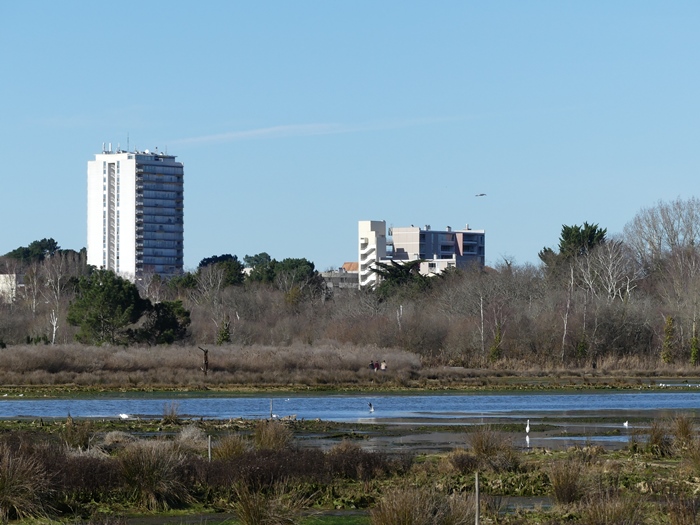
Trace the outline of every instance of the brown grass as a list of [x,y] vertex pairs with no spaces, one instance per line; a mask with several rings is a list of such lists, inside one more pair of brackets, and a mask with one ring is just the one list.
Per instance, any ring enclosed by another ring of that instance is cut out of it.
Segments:
[[695,476],[700,476],[700,440],[696,438],[684,449],[683,454],[683,461],[688,467]]
[[88,420],[80,421],[76,421],[72,418],[68,417],[66,422],[61,429],[60,433],[67,446],[81,449],[85,449],[89,448],[92,442],[94,432],[92,423]]
[[253,444],[257,450],[269,450],[278,451],[289,447],[292,441],[293,435],[292,431],[283,423],[278,421],[269,421],[261,420],[256,425],[253,434]]
[[123,431],[111,431],[106,433],[98,444],[99,447],[109,452],[121,449],[138,439],[131,434]]
[[[382,349],[325,343],[316,346],[297,344],[286,347],[226,345],[208,347],[209,371],[206,377],[200,370],[202,353],[198,346],[140,347],[94,347],[75,344],[50,347],[29,345],[18,345],[0,353],[0,385],[71,385],[121,388],[150,386],[179,387],[246,385],[331,384],[365,384],[371,381],[393,381],[411,376],[421,365],[418,355],[395,349]],[[388,371],[380,375],[370,371],[367,366],[370,360],[385,359],[389,366]]]
[[32,456],[11,450],[9,446],[2,444],[0,448],[0,517],[5,524],[9,519],[19,519],[37,517],[46,515],[43,497],[46,492],[48,481],[46,471],[40,462]]
[[663,422],[653,421],[648,431],[648,439],[646,445],[647,452],[659,458],[672,456],[673,452],[673,442],[667,432],[668,426],[668,422]]
[[645,523],[644,516],[644,511],[640,504],[639,497],[628,495],[622,495],[615,493],[608,494],[597,494],[586,499],[581,505],[581,510],[582,522],[588,525],[640,525]]
[[574,459],[569,459],[553,462],[550,466],[547,473],[551,483],[553,495],[556,502],[560,504],[570,504],[579,501],[584,494],[585,482],[582,476],[584,469],[582,462]]
[[294,525],[300,522],[302,508],[306,502],[301,495],[283,484],[277,484],[270,491],[252,490],[244,484],[237,484],[234,489],[235,499],[233,506],[238,519],[242,525]]
[[218,439],[212,446],[212,455],[215,459],[224,460],[234,458],[242,455],[248,450],[249,446],[248,442],[244,437],[239,434],[226,434]]
[[363,450],[358,444],[345,440],[330,449],[326,455],[326,462],[328,470],[335,476],[351,479],[356,479],[364,481],[380,477],[392,471],[401,471],[411,467],[402,463],[402,458],[398,457],[392,463],[384,453]]
[[682,451],[691,445],[695,438],[695,432],[693,420],[690,416],[682,415],[674,418],[671,422],[671,431],[674,441],[673,443],[674,447],[677,451]]
[[121,473],[133,501],[139,506],[155,511],[168,509],[181,504],[189,500],[188,489],[181,476],[184,457],[177,446],[170,442],[148,441],[138,441],[127,446],[119,456],[119,462]]
[[390,489],[370,512],[371,525],[432,525],[438,523],[442,525],[466,525],[475,522],[475,507],[473,499],[457,494],[448,497],[431,488],[423,487],[405,487]]
[[674,494],[667,496],[666,502],[669,521],[670,525],[697,525],[700,514],[700,500],[696,497],[691,497],[680,494]]
[[[640,357],[601,358],[596,368],[562,368],[560,364],[548,361],[526,360],[517,357],[501,360],[487,368],[470,368],[472,359],[453,359],[448,353],[428,356],[394,348],[382,348],[373,344],[359,345],[316,340],[313,344],[289,342],[282,346],[229,344],[220,346],[208,346],[209,371],[206,377],[200,370],[202,355],[199,345],[177,345],[157,347],[98,347],[70,344],[52,346],[14,345],[0,352],[0,384],[22,386],[28,385],[97,387],[102,388],[200,388],[261,387],[298,385],[303,386],[365,386],[401,387],[456,384],[480,386],[488,383],[505,384],[524,379],[536,379],[545,383],[556,377],[560,384],[597,384],[608,382],[623,384],[637,384],[655,377],[697,377],[697,369],[679,365],[658,369],[658,362]],[[375,374],[367,366],[371,360],[387,360],[388,372]],[[460,366],[443,366],[454,361]]]
[[487,468],[497,472],[508,471],[516,471],[519,467],[519,458],[512,445],[510,438],[503,434],[495,431],[489,426],[480,427],[473,432],[467,434],[467,442],[472,452],[478,461],[481,468]]
[[189,424],[181,429],[176,438],[176,442],[183,450],[195,453],[196,454],[202,454],[207,451],[208,443],[208,439],[204,431],[193,424]]
[[448,453],[445,457],[445,459],[451,470],[453,470],[461,474],[468,474],[473,472],[479,468],[479,461],[475,455],[466,450],[459,448]]
[[163,424],[173,425],[177,425],[180,423],[179,406],[178,402],[170,402],[164,404],[163,411],[163,415],[162,420]]

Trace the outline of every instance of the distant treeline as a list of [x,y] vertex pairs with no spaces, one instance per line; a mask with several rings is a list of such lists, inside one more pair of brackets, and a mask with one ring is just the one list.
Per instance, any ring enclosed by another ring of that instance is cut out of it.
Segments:
[[[371,291],[328,289],[313,264],[305,259],[274,260],[264,253],[239,259],[229,254],[206,258],[196,270],[166,282],[153,275],[138,282],[136,295],[118,279],[86,267],[84,253],[60,249],[54,242],[37,256],[36,243],[5,255],[0,272],[24,275],[24,284],[13,303],[0,305],[0,341],[5,344],[85,342],[91,344],[227,344],[286,346],[296,342],[308,344],[333,342],[399,348],[419,354],[426,363],[471,366],[508,366],[509,362],[577,367],[594,365],[602,359],[636,358],[649,363],[698,364],[697,316],[700,293],[700,200],[680,199],[641,210],[617,237],[595,224],[563,225],[558,246],[539,251],[541,265],[519,264],[504,258],[492,267],[454,270],[437,277],[423,277],[410,265],[381,265],[382,285]],[[106,279],[119,290],[122,303],[112,304],[105,315],[105,297],[97,293]],[[104,326],[109,316],[121,316],[111,326]]]

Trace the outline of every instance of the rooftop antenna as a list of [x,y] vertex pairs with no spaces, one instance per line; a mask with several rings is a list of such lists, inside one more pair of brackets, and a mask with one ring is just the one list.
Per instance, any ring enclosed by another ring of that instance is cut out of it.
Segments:
[[130,151],[129,148],[129,134],[127,131],[127,152]]

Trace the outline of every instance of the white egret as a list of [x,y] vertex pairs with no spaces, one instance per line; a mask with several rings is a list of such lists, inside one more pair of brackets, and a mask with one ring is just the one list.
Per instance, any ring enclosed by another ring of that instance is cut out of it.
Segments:
[[526,434],[529,434],[530,428],[530,423],[528,418],[526,427],[525,431],[526,429]]

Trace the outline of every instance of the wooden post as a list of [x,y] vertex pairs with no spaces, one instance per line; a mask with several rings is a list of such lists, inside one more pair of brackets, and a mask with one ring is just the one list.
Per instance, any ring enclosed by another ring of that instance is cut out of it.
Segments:
[[475,525],[479,525],[480,521],[480,508],[479,485],[479,475],[477,470],[475,476]]
[[211,462],[212,456],[211,436],[212,435],[209,435],[208,438],[208,461]]
[[199,368],[203,371],[205,377],[208,373],[208,349],[204,349],[200,347],[199,348],[203,353],[203,366]]

